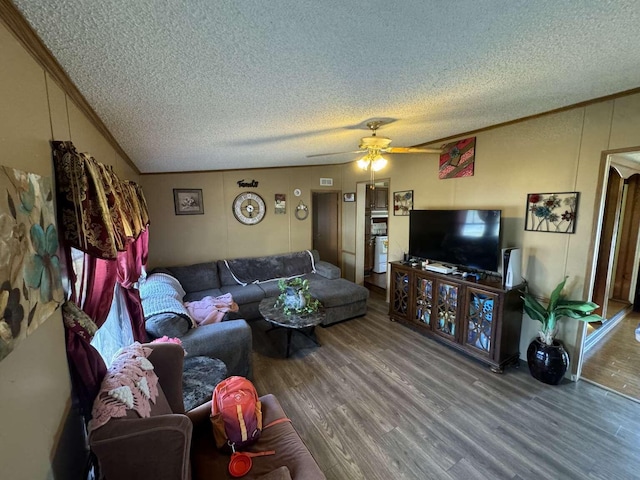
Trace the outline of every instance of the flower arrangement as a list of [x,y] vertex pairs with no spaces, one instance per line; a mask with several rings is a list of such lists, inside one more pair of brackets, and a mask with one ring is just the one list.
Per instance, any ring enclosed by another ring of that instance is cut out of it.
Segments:
[[315,313],[321,307],[321,303],[317,299],[312,298],[309,292],[309,284],[308,280],[297,277],[292,279],[279,279],[278,284],[281,293],[277,299],[275,306],[282,309],[286,315],[295,314],[308,314]]

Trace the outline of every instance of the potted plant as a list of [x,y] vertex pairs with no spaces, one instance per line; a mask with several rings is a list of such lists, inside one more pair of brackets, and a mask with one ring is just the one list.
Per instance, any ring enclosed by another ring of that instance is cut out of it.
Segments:
[[317,299],[312,298],[309,292],[309,283],[307,279],[297,277],[292,279],[279,279],[278,284],[281,293],[277,299],[275,306],[283,308],[284,313],[288,315],[293,314],[303,315],[308,314],[315,313],[321,305]]
[[544,383],[556,385],[562,380],[569,364],[569,357],[562,342],[554,338],[558,329],[558,320],[564,317],[572,318],[586,322],[603,321],[602,316],[591,313],[600,306],[592,302],[565,299],[562,292],[568,277],[556,286],[551,295],[546,308],[533,296],[527,292],[523,292],[524,310],[531,319],[538,321],[542,324],[537,336],[530,344],[527,350],[527,359],[530,371],[533,377]]

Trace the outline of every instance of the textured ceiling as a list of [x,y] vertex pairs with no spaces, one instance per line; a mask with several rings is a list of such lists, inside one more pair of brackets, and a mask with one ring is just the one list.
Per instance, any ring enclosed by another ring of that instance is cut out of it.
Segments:
[[366,132],[365,121],[378,118],[396,120],[381,128],[380,133],[393,139],[393,147],[414,145],[631,89],[640,86],[640,2],[636,0],[457,0],[313,0],[184,0],[180,1],[126,0],[13,0],[142,173],[348,162],[357,156],[350,154],[308,159],[305,155],[354,150]]

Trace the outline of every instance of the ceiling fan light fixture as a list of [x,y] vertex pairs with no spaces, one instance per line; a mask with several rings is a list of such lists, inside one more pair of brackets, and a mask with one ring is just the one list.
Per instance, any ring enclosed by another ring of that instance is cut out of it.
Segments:
[[363,170],[367,170],[369,167],[370,162],[369,155],[365,155],[365,156],[358,160],[357,163],[358,167]]
[[383,168],[387,165],[387,161],[385,158],[378,154],[371,162],[371,168],[372,170],[377,172]]

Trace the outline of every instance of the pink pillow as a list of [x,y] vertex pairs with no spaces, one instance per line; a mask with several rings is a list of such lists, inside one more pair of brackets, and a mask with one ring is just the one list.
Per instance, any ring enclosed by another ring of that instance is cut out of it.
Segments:
[[[171,338],[165,335],[165,336],[156,339],[149,343],[173,343],[182,346],[182,342],[180,338],[174,337]],[[185,349],[185,351],[185,356],[187,353]],[[184,351],[184,346],[183,349]]]

